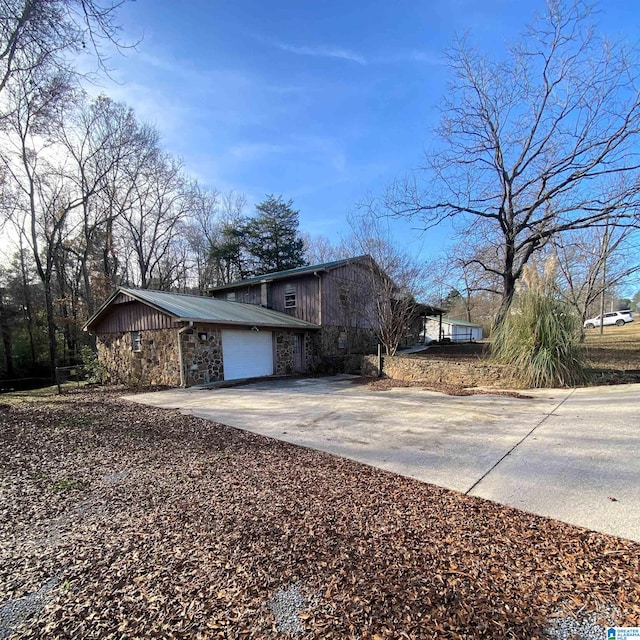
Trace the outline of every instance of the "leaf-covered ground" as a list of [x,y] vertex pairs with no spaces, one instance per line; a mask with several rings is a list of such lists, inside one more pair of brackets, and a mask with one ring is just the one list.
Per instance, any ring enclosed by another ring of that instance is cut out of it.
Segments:
[[0,608],[49,585],[48,604],[13,635],[20,638],[283,638],[275,623],[273,599],[284,591],[307,603],[299,618],[299,638],[542,638],[552,616],[598,612],[604,623],[640,624],[640,545],[566,525],[384,472],[353,462],[172,412],[126,403],[114,392],[100,390],[15,402],[0,409]]

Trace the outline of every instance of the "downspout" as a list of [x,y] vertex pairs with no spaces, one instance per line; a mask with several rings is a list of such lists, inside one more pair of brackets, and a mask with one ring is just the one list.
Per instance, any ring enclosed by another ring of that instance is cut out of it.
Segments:
[[183,358],[183,354],[182,343],[181,338],[183,333],[188,329],[193,328],[193,321],[189,321],[189,323],[180,329],[179,329],[177,333],[178,337],[178,351],[179,355],[180,377],[180,387],[183,388],[186,386],[184,365]]

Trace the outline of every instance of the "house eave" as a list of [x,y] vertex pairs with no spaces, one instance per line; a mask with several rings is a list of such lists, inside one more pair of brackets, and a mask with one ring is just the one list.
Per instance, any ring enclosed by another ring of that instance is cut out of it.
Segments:
[[310,323],[303,324],[287,323],[266,323],[216,319],[206,318],[198,318],[176,317],[176,322],[187,323],[191,322],[196,323],[230,326],[235,326],[250,327],[255,326],[266,330],[270,329],[315,330],[319,330],[320,326]]

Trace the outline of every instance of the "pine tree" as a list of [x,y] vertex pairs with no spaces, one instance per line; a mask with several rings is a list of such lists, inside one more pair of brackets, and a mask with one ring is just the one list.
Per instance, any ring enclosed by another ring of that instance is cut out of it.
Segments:
[[246,238],[247,250],[253,260],[252,270],[256,275],[297,268],[305,265],[304,250],[304,242],[298,231],[299,221],[299,212],[292,208],[293,200],[285,201],[279,196],[269,195],[266,200],[256,206],[257,216],[250,220],[246,228]]

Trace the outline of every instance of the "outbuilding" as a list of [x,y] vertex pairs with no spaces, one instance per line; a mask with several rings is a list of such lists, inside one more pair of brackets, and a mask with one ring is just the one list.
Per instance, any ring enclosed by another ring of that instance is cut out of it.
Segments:
[[425,335],[427,339],[434,340],[439,340],[446,339],[452,342],[470,342],[482,340],[483,336],[483,329],[481,325],[465,321],[449,318],[427,317],[425,320]]
[[318,326],[290,315],[255,305],[186,294],[120,287],[85,324],[84,329],[96,336],[99,361],[110,381],[128,384],[182,386],[186,387],[219,381],[308,372],[314,370]]

